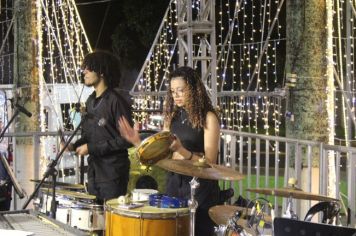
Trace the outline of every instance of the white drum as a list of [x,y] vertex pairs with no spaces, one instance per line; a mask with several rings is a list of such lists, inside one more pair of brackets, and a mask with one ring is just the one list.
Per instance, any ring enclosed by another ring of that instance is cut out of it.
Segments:
[[66,205],[58,205],[56,211],[56,220],[68,225],[70,225],[71,211],[71,207]]
[[153,194],[157,194],[158,192],[157,190],[151,189],[135,189],[133,190],[132,191],[132,201],[136,202],[141,201],[148,201],[149,199],[149,195]]
[[71,206],[70,226],[76,228],[87,231],[105,230],[105,219],[103,207],[102,205],[98,205],[81,203],[76,203]]

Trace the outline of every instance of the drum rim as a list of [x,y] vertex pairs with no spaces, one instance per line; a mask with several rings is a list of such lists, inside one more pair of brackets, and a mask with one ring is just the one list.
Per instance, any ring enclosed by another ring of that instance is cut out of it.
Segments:
[[[174,219],[178,217],[182,217],[187,216],[190,214],[189,208],[177,208],[176,207],[177,211],[173,212],[162,212],[156,213],[148,212],[150,213],[140,211],[140,212],[135,211],[130,211],[130,209],[121,209],[115,208],[109,205],[106,205],[105,210],[107,212],[121,216],[123,216],[133,218],[154,219]],[[186,211],[182,211],[182,209],[186,209]],[[160,209],[165,209],[163,208],[157,208]],[[169,208],[172,209],[174,208]],[[178,210],[181,209],[180,211]]]
[[156,158],[144,158],[143,155],[145,153],[145,149],[146,145],[149,145],[155,141],[164,138],[169,138],[173,134],[169,131],[163,131],[156,133],[144,139],[141,143],[136,149],[135,156],[139,159],[142,164],[149,165],[153,164],[158,161],[167,157],[170,157],[173,153],[169,148],[155,157]]

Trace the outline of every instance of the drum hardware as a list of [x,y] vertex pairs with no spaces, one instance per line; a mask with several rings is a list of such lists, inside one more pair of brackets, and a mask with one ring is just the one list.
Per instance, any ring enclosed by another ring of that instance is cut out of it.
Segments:
[[302,199],[306,200],[325,201],[339,201],[338,199],[332,198],[327,196],[310,193],[305,192],[301,189],[296,187],[296,180],[292,178],[288,180],[288,182],[290,186],[289,187],[279,188],[271,189],[273,188],[266,188],[246,189],[246,191],[262,194],[275,196],[286,197],[288,198],[286,211],[283,215],[283,217],[294,219],[298,219],[298,217],[295,212],[294,214],[293,208],[293,204],[292,199]]
[[[256,209],[254,215],[252,209],[231,205],[219,205],[211,207],[208,212],[210,217],[217,225],[222,226],[227,225],[225,230],[235,232],[241,231],[241,228],[243,228],[245,233],[252,235],[260,235],[261,231],[266,229],[272,231],[272,217],[263,213],[263,209],[260,204],[256,204]],[[224,230],[224,227],[215,228],[217,232]],[[252,227],[255,223],[257,227]],[[253,221],[250,220],[253,218]]]
[[[58,182],[57,180],[56,185],[56,187],[70,190],[79,190],[83,191],[85,190],[85,186],[81,184],[74,184],[62,182]],[[52,182],[48,181],[44,181],[42,187],[47,188],[52,186]],[[31,182],[39,183],[42,180],[30,179]]]
[[190,235],[194,236],[195,232],[195,215],[198,203],[195,199],[195,194],[196,190],[199,186],[198,178],[217,180],[240,180],[244,178],[244,176],[230,168],[221,166],[215,164],[211,164],[207,163],[205,159],[201,158],[198,162],[189,160],[178,160],[166,159],[159,161],[156,165],[160,167],[169,171],[184,175],[193,176],[192,180],[190,181],[191,191],[191,199],[189,200],[190,218]]
[[56,179],[58,172],[56,168],[57,165],[59,160],[63,153],[64,153],[74,137],[77,133],[81,127],[83,123],[87,118],[87,116],[86,116],[84,117],[83,117],[78,125],[60,151],[55,158],[48,164],[46,169],[41,180],[35,188],[33,192],[29,197],[22,207],[22,209],[26,209],[31,200],[33,200],[42,185],[49,176],[53,177],[52,178],[53,185],[52,186],[52,197],[51,212],[51,216],[54,220],[56,217],[56,194],[55,195],[56,187]]

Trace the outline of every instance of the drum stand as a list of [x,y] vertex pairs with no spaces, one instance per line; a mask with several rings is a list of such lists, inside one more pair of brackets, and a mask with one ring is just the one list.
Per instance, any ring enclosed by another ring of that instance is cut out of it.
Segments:
[[292,198],[293,197],[289,196],[287,204],[287,208],[284,214],[283,213],[283,217],[287,218],[294,219],[298,220],[298,217],[296,213],[294,213],[293,208]]
[[198,203],[195,198],[195,194],[196,190],[199,186],[199,182],[197,181],[197,177],[192,177],[194,178],[190,181],[191,191],[191,199],[189,200],[190,216],[190,236],[194,236],[195,234],[195,218],[196,210],[198,206]]

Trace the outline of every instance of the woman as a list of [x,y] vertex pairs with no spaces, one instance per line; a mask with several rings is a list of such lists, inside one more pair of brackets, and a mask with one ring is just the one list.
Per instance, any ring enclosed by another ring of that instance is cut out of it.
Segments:
[[[169,76],[169,87],[165,101],[164,114],[164,129],[169,131],[176,136],[170,147],[173,152],[173,159],[180,160],[197,160],[204,155],[206,162],[216,164],[217,162],[219,137],[220,137],[220,130],[218,116],[213,107],[204,85],[197,72],[189,67],[180,67]],[[195,196],[198,202],[198,206],[196,214],[195,235],[200,236],[214,235],[214,224],[208,214],[209,208],[218,204],[219,192],[218,182],[214,180],[199,179],[199,185]],[[169,172],[167,180],[167,187],[166,191],[169,196],[184,198],[190,198],[190,182],[192,177]],[[138,147],[141,141],[137,131],[133,130],[125,119],[120,119],[119,124],[121,135]]]

